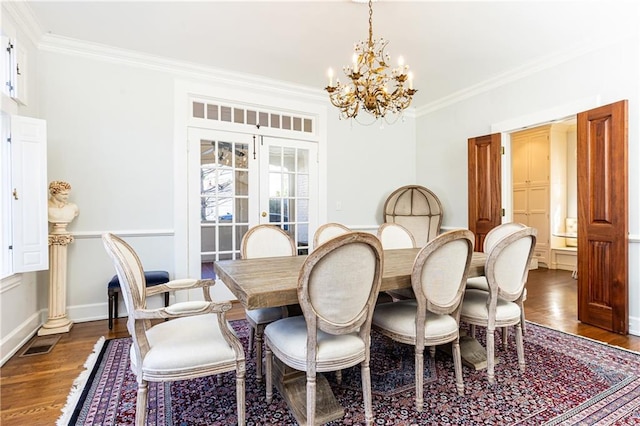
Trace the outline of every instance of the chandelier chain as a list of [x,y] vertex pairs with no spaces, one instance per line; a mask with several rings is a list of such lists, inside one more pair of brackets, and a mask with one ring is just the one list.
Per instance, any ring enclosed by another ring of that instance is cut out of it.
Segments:
[[373,11],[372,4],[372,0],[369,0],[369,32],[368,45],[371,46],[373,45],[373,39],[372,20]]

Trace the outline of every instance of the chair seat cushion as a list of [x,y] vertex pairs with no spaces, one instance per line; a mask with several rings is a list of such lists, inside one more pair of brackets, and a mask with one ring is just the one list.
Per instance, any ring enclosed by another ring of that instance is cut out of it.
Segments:
[[487,280],[485,276],[480,276],[476,277],[468,278],[466,284],[465,288],[468,289],[475,289],[482,290],[488,292],[489,290],[489,286]]
[[[219,364],[235,364],[235,352],[226,342],[218,325],[218,320],[216,314],[206,314],[174,319],[159,323],[147,331],[147,339],[151,348],[142,361],[142,369],[146,377],[160,377],[164,374],[175,376],[177,370],[182,370],[185,379],[190,372],[212,368]],[[132,366],[135,370],[136,360],[132,345],[131,354]]]
[[[414,300],[409,300],[390,303],[380,304],[375,307],[372,323],[374,327],[386,330],[398,335],[413,338],[415,341],[416,331],[415,322],[417,310],[417,302]],[[455,319],[449,315],[439,315],[427,311],[426,315],[425,336],[426,339],[435,339],[457,333],[459,327]]]
[[251,310],[246,310],[246,319],[254,325],[267,324],[282,318],[283,316],[283,309],[279,307],[272,307],[270,308],[262,308]]
[[[488,319],[487,297],[489,293],[485,291],[476,289],[470,289],[465,291],[463,303],[461,311],[461,316],[463,320],[472,320],[484,321]],[[520,319],[521,313],[520,308],[516,303],[505,301],[498,296],[496,310],[496,323],[504,322],[517,323]]]
[[[293,368],[306,371],[307,327],[304,316],[297,316],[281,319],[266,326],[264,333],[266,339],[275,354],[284,362]],[[356,332],[343,335],[334,335],[318,330],[317,339],[317,371],[332,371],[359,363],[364,359],[365,351],[365,343]],[[286,357],[281,357],[277,354],[286,354]],[[339,367],[335,367],[339,359]]]
[[[148,287],[166,283],[170,281],[169,277],[169,273],[166,271],[155,270],[153,271],[145,271],[144,274],[147,288]],[[117,275],[114,275],[108,284],[108,288],[115,288],[120,287],[120,283]]]

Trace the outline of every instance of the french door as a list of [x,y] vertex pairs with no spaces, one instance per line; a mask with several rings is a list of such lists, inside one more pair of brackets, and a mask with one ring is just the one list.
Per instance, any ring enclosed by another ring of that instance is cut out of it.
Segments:
[[189,146],[189,246],[191,275],[199,270],[202,278],[214,278],[213,261],[240,258],[240,247],[242,238],[249,228],[258,224],[269,223],[279,226],[289,234],[295,242],[300,255],[308,252],[310,230],[317,228],[318,204],[318,183],[317,144],[312,142],[190,127],[188,132]]
[[260,180],[259,223],[275,223],[282,227],[292,238],[295,242],[298,254],[308,254],[309,248],[310,226],[314,231],[317,226],[318,198],[318,178],[317,147],[315,143],[267,137],[260,139]]

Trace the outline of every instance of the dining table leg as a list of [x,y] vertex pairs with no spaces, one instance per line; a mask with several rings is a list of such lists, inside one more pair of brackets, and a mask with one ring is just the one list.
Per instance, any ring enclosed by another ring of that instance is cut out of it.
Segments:
[[[461,356],[463,364],[476,370],[486,369],[487,365],[486,348],[479,343],[473,336],[466,335],[461,332],[459,340]],[[498,364],[498,357],[495,357],[495,363]]]
[[[274,356],[273,359],[273,367],[272,371],[274,384],[286,402],[298,424],[306,425],[306,373],[292,368],[283,363]],[[344,417],[344,409],[338,402],[332,391],[327,378],[322,374],[317,374],[316,379],[316,413],[315,424],[320,425]]]

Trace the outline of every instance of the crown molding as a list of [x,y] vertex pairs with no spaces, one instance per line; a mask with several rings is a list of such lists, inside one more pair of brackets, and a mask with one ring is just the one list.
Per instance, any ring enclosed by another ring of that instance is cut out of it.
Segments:
[[591,40],[586,41],[580,46],[575,46],[547,56],[541,59],[519,66],[508,71],[494,76],[482,82],[453,93],[440,99],[417,108],[416,113],[417,117],[419,117],[455,104],[478,95],[522,79],[596,51],[600,50],[607,46],[636,37],[638,36],[632,33],[622,37],[601,40],[599,43],[595,43]]
[[37,47],[43,33],[42,27],[28,4],[22,1],[2,1],[2,8],[8,13],[11,18],[20,29],[35,46]]
[[312,99],[318,101],[327,101],[323,91],[319,89],[245,73],[235,72],[188,62],[171,59],[85,41],[51,34],[44,34],[37,47],[42,51],[77,56],[135,67],[174,74],[182,77],[193,78],[229,85],[239,86],[245,89],[251,89],[263,91],[267,88],[271,91],[297,96],[302,96],[306,99]]

